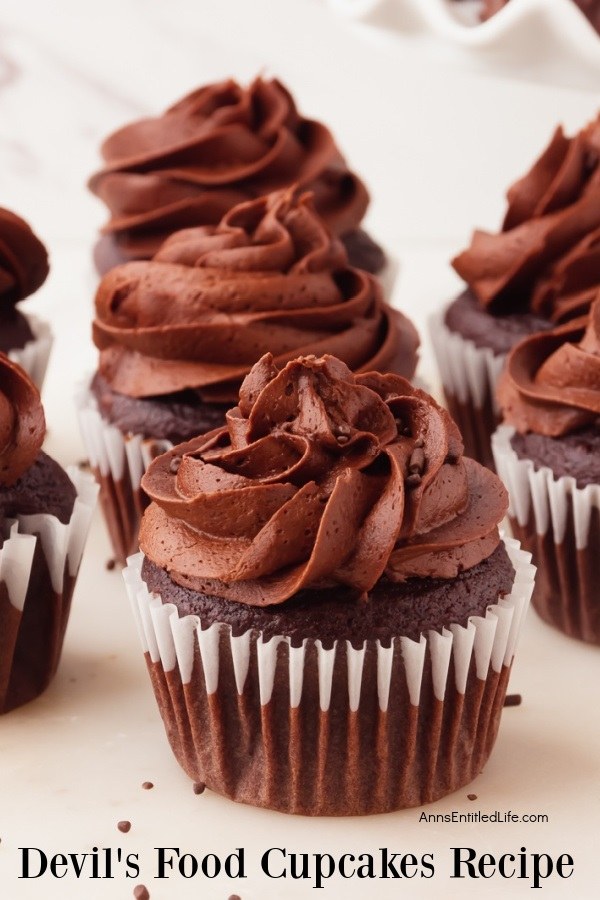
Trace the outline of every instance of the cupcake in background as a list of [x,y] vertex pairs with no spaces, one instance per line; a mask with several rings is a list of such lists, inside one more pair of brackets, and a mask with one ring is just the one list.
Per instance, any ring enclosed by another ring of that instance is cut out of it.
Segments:
[[448,407],[463,433],[467,453],[487,465],[493,466],[490,438],[501,417],[494,392],[509,350],[528,335],[543,332],[586,313],[600,285],[600,116],[570,139],[558,127],[548,147],[526,175],[508,190],[508,208],[501,233],[474,232],[470,247],[453,260],[454,268],[467,284],[466,290],[440,315],[433,318],[431,333]]
[[52,344],[52,338],[49,326],[35,317],[20,311],[17,304],[38,290],[46,279],[49,272],[48,256],[45,247],[24,220],[9,210],[0,207],[0,350],[25,369],[40,390],[43,383]]
[[232,79],[198,88],[157,117],[132,122],[107,138],[101,147],[105,166],[89,180],[89,187],[107,206],[111,216],[95,249],[95,261],[99,274],[124,261],[152,258],[165,239],[175,231],[192,226],[217,224],[230,209],[248,200],[297,183],[314,192],[316,207],[332,232],[344,241],[352,265],[383,276],[387,261],[384,252],[360,227],[370,199],[360,178],[349,169],[327,126],[301,116],[289,91],[279,80],[257,77],[247,88]]
[[353,371],[381,370],[412,377],[417,363],[418,335],[410,320],[386,304],[378,279],[349,265],[344,245],[332,236],[315,210],[312,195],[290,188],[240,205],[227,213],[219,225],[185,229],[171,236],[151,261],[130,262],[109,271],[97,290],[93,335],[100,353],[98,372],[78,398],[82,431],[91,462],[101,487],[101,499],[117,560],[123,562],[136,549],[139,521],[145,502],[140,486],[141,475],[155,453],[224,424],[226,410],[236,403],[241,382],[264,352],[272,351],[278,365],[301,354],[335,352]]
[[513,533],[532,554],[538,571],[533,598],[534,606],[543,619],[566,634],[591,643],[600,644],[600,298],[599,291],[590,314],[549,332],[524,339],[511,353],[498,392],[505,422],[492,437],[497,469],[509,490],[511,502],[509,515]]
[[256,364],[241,386],[238,406],[228,412],[226,427],[184,443],[153,461],[142,482],[151,500],[139,533],[143,553],[131,558],[125,576],[157,699],[173,751],[190,777],[237,801],[306,815],[353,815],[383,812],[430,802],[468,783],[480,773],[494,745],[520,626],[532,588],[533,568],[515,541],[502,541],[497,530],[509,502],[498,476],[464,456],[458,428],[432,398],[397,375],[355,374],[332,356],[299,358],[279,368],[268,354]]
[[67,473],[41,449],[45,433],[45,420],[38,390],[27,374],[4,354],[0,354],[0,501],[1,523],[0,546],[0,715],[37,697],[49,684],[58,666],[74,588],[98,489],[91,476],[71,467]]

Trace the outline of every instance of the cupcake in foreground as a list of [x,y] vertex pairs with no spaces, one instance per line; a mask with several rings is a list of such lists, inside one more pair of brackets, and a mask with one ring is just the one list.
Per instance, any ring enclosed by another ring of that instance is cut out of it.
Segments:
[[494,434],[493,445],[498,471],[509,488],[511,500],[510,517],[513,533],[532,554],[538,569],[533,601],[542,618],[568,635],[600,645],[600,368],[600,295],[599,291],[589,317],[584,317],[550,332],[523,340],[511,353],[498,391],[506,423]]
[[89,187],[107,206],[111,214],[94,254],[99,273],[125,261],[151,258],[170,233],[191,226],[217,224],[229,210],[243,202],[296,183],[314,192],[318,210],[332,232],[343,239],[353,265],[381,275],[386,263],[385,254],[359,226],[370,201],[364,184],[347,166],[327,126],[301,116],[288,89],[279,80],[258,78],[245,88],[232,80],[207,85],[188,94],[159,117],[135,121],[106,138],[101,150],[106,165],[90,179]]
[[74,587],[98,488],[91,477],[74,469],[67,474],[55,461],[41,451],[45,430],[45,420],[38,390],[26,373],[4,355],[0,353],[0,503],[1,523],[0,546],[0,715],[35,698],[49,685],[58,665]]
[[355,374],[332,356],[299,358],[279,369],[268,354],[255,365],[241,387],[238,406],[227,413],[227,426],[185,443],[153,461],[142,482],[151,500],[139,532],[142,553],[130,559],[125,575],[160,710],[174,753],[190,777],[237,801],[301,815],[350,815],[382,812],[432,801],[467,783],[481,772],[495,741],[520,624],[532,589],[533,568],[515,541],[502,541],[497,530],[509,501],[496,475],[463,456],[458,428],[433,399],[397,375]]
[[47,324],[30,315],[23,314],[17,306],[20,302],[37,291],[46,279],[49,272],[48,254],[44,246],[24,220],[9,210],[0,207],[0,352],[7,354],[27,372],[40,389],[43,383],[52,343],[51,333]]
[[575,136],[568,139],[559,127],[550,143],[528,174],[509,189],[507,214],[500,234],[475,231],[470,247],[454,259],[453,265],[468,287],[434,322],[431,333],[449,409],[462,431],[467,453],[493,467],[490,437],[501,417],[494,392],[508,352],[525,336],[545,331],[587,312],[600,283],[600,116]]
[[384,302],[381,286],[372,275],[349,266],[345,250],[316,213],[311,196],[291,188],[242,204],[227,213],[219,225],[181,230],[166,241],[153,260],[125,264],[108,272],[97,289],[94,340],[100,352],[98,373],[79,399],[82,430],[90,458],[101,486],[101,497],[116,556],[121,561],[137,549],[139,518],[145,501],[138,487],[142,473],[155,452],[224,424],[226,410],[236,403],[241,382],[261,355],[272,350],[279,365],[301,354],[333,351],[356,372],[375,369],[413,376],[417,362],[418,334],[408,319]]

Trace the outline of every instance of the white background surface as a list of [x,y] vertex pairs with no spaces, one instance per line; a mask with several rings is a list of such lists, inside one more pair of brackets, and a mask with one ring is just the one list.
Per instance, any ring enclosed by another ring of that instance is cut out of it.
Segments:
[[[262,68],[289,83],[303,111],[330,124],[350,162],[372,188],[369,228],[401,258],[402,270],[394,299],[422,329],[426,315],[449,296],[458,284],[446,260],[464,244],[473,225],[496,227],[502,213],[504,188],[531,162],[560,118],[571,130],[583,124],[598,108],[598,75],[581,68],[577,91],[509,79],[491,55],[484,75],[482,57],[454,59],[407,34],[390,35],[348,26],[314,0],[222,0],[218,3],[136,0],[89,5],[74,1],[4,3],[0,11],[0,202],[25,216],[50,247],[53,273],[28,307],[51,319],[57,336],[44,396],[49,427],[48,448],[64,465],[83,458],[71,401],[75,382],[95,365],[89,334],[94,284],[90,250],[105,211],[84,189],[85,178],[98,166],[97,144],[111,129],[144,112],[158,111],[198,84],[232,74],[246,81]],[[448,880],[451,846],[473,846],[480,852],[572,853],[576,874],[568,882],[546,881],[542,897],[595,898],[600,783],[599,650],[572,642],[546,627],[531,612],[509,690],[523,693],[523,706],[505,710],[498,744],[484,773],[468,788],[429,807],[427,811],[546,813],[549,824],[452,825],[419,823],[420,809],[361,820],[310,820],[237,806],[209,792],[197,797],[171,755],[154,702],[119,573],[104,570],[110,551],[102,523],[97,515],[82,569],[61,667],[54,685],[37,702],[0,719],[0,898],[131,898],[136,882],[145,882],[153,900],[200,898],[208,900],[319,897],[528,897],[530,882],[495,878],[470,882]],[[269,881],[260,872],[260,854],[274,845],[298,852],[373,852],[385,845],[395,852],[435,853],[436,877],[428,881],[333,881],[315,895],[309,882]],[[39,846],[49,853],[85,852],[98,845],[140,854],[142,873],[138,880],[99,881],[43,878],[33,882],[18,881],[20,846]],[[199,855],[245,847],[249,877],[241,882],[173,879],[163,883],[153,880],[153,846],[176,846]],[[424,348],[422,375],[436,383],[428,349]],[[125,836],[115,827],[120,819],[131,819],[133,829]],[[144,780],[155,782],[153,791],[140,789]],[[535,46],[536,33],[520,39]]]

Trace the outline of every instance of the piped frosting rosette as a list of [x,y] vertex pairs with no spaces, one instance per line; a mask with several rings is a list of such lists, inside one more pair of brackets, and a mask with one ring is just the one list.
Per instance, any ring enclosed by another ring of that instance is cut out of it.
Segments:
[[489,556],[499,543],[498,526],[507,508],[505,489],[492,473],[462,455],[462,443],[455,425],[430,397],[397,376],[355,375],[338,359],[310,357],[288,363],[280,372],[269,355],[255,366],[240,390],[240,405],[227,414],[227,427],[177,447],[151,464],[142,486],[153,502],[145,516],[140,535],[140,548],[179,583],[197,590],[255,605],[281,603],[304,587],[341,583],[366,594],[383,575],[395,582],[415,577],[453,577]]
[[99,371],[115,391],[134,397],[156,396],[192,389],[207,401],[235,403],[240,383],[259,357],[271,350],[280,365],[302,353],[332,351],[355,370],[377,368],[411,376],[416,368],[418,335],[408,319],[385,304],[379,284],[369,273],[349,267],[343,246],[332,237],[315,210],[311,198],[292,189],[240,205],[226,215],[218,226],[183,230],[166,241],[154,259],[116,267],[104,277],[97,292],[94,340],[100,351]]
[[586,313],[600,286],[600,116],[572,137],[567,137],[561,127],[557,128],[550,143],[528,173],[508,190],[508,207],[501,232],[494,234],[481,231],[474,232],[470,247],[453,260],[454,269],[467,283],[482,305],[497,313],[530,312],[559,323]]
[[47,278],[49,271],[48,254],[43,244],[23,219],[7,209],[0,208],[0,351],[5,352],[30,375],[39,388],[43,383],[52,343],[51,331],[47,324],[30,315],[26,316],[17,309],[17,304],[38,290]]
[[[336,815],[380,812],[432,801],[474,778],[481,770],[494,743],[519,630],[532,587],[533,570],[515,542],[504,542],[515,574],[511,593],[491,598],[487,611],[460,623],[447,621],[415,640],[398,633],[382,638],[324,640],[285,634],[286,608],[304,593],[308,616],[310,603],[343,586],[347,603],[376,604],[375,586],[382,581],[405,585],[453,580],[497,551],[507,496],[497,477],[462,455],[462,442],[453,421],[430,397],[397,375],[354,374],[335,357],[303,357],[278,368],[268,354],[253,367],[223,428],[174,448],[152,462],[142,482],[152,501],[144,516],[140,538],[143,553],[131,558],[124,574],[156,696],[173,750],[189,776],[238,801],[308,815]],[[173,591],[192,592],[215,603],[211,619],[184,613],[148,588],[144,567],[167,573]],[[282,633],[240,626],[238,613],[223,621],[223,604],[264,616],[276,610]]]
[[[493,446],[499,473],[508,486],[511,500],[509,513],[513,532],[534,555],[539,573],[534,594],[534,605],[544,619],[568,634],[595,643],[600,643],[600,605],[597,598],[597,569],[600,546],[600,480],[595,476],[600,410],[600,294],[591,307],[590,314],[546,333],[522,341],[511,353],[499,389],[499,398],[505,414],[505,423],[494,436]],[[524,435],[524,445],[517,454],[513,443]],[[527,447],[538,456],[535,463],[526,456]]]
[[368,195],[363,183],[347,166],[327,126],[301,116],[289,91],[278,80],[258,78],[245,88],[232,80],[211,84],[190,93],[158,117],[139,120],[115,132],[102,145],[105,167],[91,178],[88,186],[110,209],[110,218],[103,231],[117,239],[120,251],[128,259],[150,258],[169,234],[185,227],[218,223],[229,210],[243,202],[296,183],[314,192],[319,213],[336,235],[351,232],[359,226],[368,205]]
[[[27,374],[4,354],[0,356],[0,714],[34,698],[47,687],[58,666],[74,586],[98,490],[91,477],[73,469],[63,479],[75,496],[69,519],[65,522],[58,515],[36,511],[35,498],[44,487],[35,477],[26,483],[26,476],[39,458],[45,431],[45,420],[38,390]],[[48,505],[53,506],[51,492],[64,488],[62,484],[46,485],[49,492]],[[55,498],[57,507],[63,505]]]

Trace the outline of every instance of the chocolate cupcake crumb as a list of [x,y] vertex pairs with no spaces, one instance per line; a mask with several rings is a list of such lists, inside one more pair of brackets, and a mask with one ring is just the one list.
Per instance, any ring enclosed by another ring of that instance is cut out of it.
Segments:
[[120,832],[124,833],[128,833],[131,828],[131,822],[127,820],[123,820],[118,822],[117,827]]
[[194,794],[199,795],[200,795],[204,792],[206,787],[205,783],[201,782],[194,782],[193,787]]
[[153,789],[154,785],[151,781],[146,781],[142,783],[142,787],[144,790],[148,790]]
[[472,793],[468,793],[467,797],[470,801],[474,801],[478,799],[476,794]]
[[140,884],[134,888],[133,895],[136,900],[150,900],[150,894],[145,885]]
[[505,699],[504,703],[504,707],[520,706],[522,702],[522,695],[517,693],[518,694],[508,694]]

